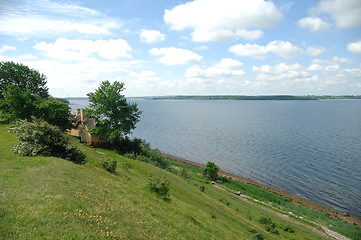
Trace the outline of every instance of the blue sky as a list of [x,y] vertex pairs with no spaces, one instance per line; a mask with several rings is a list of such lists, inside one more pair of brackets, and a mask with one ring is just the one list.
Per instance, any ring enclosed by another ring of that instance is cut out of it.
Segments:
[[361,95],[361,0],[288,1],[284,0],[269,1],[257,0],[207,0],[183,1],[161,0],[78,1],[22,0],[0,0],[0,61],[14,61],[38,70],[46,75],[50,94],[57,97],[83,97],[97,88],[102,80],[125,82],[126,89],[123,93],[127,96],[191,95],[229,94],[234,95],[271,95],[280,94],[303,95],[343,95],[348,94]]

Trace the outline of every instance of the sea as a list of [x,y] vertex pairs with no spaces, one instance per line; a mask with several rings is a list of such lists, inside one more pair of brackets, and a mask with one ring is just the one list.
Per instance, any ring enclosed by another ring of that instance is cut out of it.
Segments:
[[[149,142],[152,148],[157,148],[163,153],[201,164],[205,164],[209,161],[214,162],[222,170],[272,187],[325,206],[361,217],[361,100],[327,100],[307,101],[303,100],[279,101],[185,100],[168,100],[154,101],[142,99],[131,99],[127,101],[136,102],[142,113],[140,119],[132,133],[131,137],[141,138]],[[72,111],[88,106],[88,101],[84,99],[70,99]]]

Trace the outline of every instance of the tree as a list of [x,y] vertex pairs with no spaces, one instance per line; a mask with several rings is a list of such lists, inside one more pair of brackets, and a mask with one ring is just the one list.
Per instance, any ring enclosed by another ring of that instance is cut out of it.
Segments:
[[57,126],[58,127],[63,131],[72,127],[70,119],[71,117],[70,109],[71,109],[68,104],[55,100],[50,100],[43,102],[37,107],[37,111],[35,115],[37,118],[42,119],[53,125]]
[[96,118],[96,126],[90,130],[97,134],[106,134],[109,140],[113,142],[118,142],[133,130],[139,119],[141,112],[137,107],[137,103],[129,103],[121,93],[125,89],[124,84],[116,81],[112,84],[107,80],[101,82],[101,83],[94,93],[88,93],[87,95],[89,99],[89,107],[85,109],[86,115],[91,116]]
[[48,88],[44,85],[46,85],[46,77],[44,74],[40,74],[37,70],[31,69],[25,65],[12,62],[0,62],[0,100],[4,99],[6,91],[9,85],[14,85],[19,87],[22,91],[29,90],[33,94],[39,95],[42,99],[46,99],[49,97]]
[[217,180],[218,175],[219,167],[212,162],[210,162],[208,161],[203,170],[203,173],[204,177],[212,181]]
[[18,86],[13,85],[9,85],[5,94],[5,98],[2,102],[1,105],[3,111],[7,116],[7,120],[10,121],[18,119],[30,119],[30,117],[35,115],[37,110],[37,106],[43,101],[39,95],[31,93],[30,90],[23,90]]

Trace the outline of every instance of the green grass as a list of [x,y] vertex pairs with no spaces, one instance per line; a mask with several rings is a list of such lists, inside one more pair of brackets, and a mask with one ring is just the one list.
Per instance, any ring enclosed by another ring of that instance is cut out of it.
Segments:
[[[15,136],[7,132],[8,125],[0,125],[0,239],[176,239],[252,239],[255,234],[260,233],[267,239],[324,239],[324,237],[306,227],[288,222],[257,205],[241,200],[233,194],[205,183],[199,170],[184,164],[172,162],[171,172],[163,170],[147,163],[122,157],[109,150],[89,148],[72,139],[73,143],[87,155],[86,165],[78,165],[60,158],[46,157],[24,157],[12,153],[11,149],[16,143]],[[149,174],[159,177],[164,176],[170,183],[171,202],[164,201],[146,187]],[[268,232],[259,221],[262,217],[269,218],[277,225],[278,235]],[[101,165],[102,160],[114,160],[118,162],[115,174],[107,172]],[[187,169],[187,177],[180,177],[182,168]],[[287,226],[293,229],[293,233],[282,230]],[[206,186],[204,192],[199,189],[202,185]]]

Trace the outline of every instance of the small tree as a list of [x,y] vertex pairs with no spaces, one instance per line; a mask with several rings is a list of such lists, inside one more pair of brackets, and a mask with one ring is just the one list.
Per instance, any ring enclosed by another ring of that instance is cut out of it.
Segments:
[[121,93],[125,89],[124,84],[116,81],[112,84],[107,80],[101,82],[99,88],[93,93],[88,93],[89,101],[89,108],[84,109],[88,116],[95,116],[97,123],[96,127],[90,129],[96,134],[106,134],[110,141],[117,143],[134,129],[136,124],[139,120],[141,112],[137,107],[137,103],[129,103]]
[[218,175],[219,167],[212,162],[210,162],[208,161],[203,170],[203,175],[206,179],[211,180],[213,181],[217,179]]
[[72,127],[70,118],[71,118],[70,108],[68,104],[59,101],[53,100],[47,100],[49,101],[42,102],[37,108],[37,110],[36,117],[44,120],[53,125],[57,126],[63,131]]

